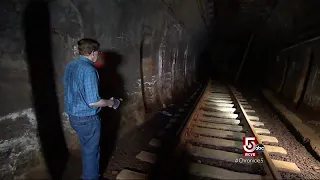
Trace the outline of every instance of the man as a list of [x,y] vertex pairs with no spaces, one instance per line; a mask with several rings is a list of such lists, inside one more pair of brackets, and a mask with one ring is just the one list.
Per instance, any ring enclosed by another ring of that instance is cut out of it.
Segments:
[[98,86],[99,76],[94,66],[94,64],[98,58],[100,44],[96,41],[92,39],[83,39],[78,42],[79,57],[68,63],[65,69],[63,80],[64,86],[64,100],[65,112],[68,114],[70,123],[72,127],[76,132],[80,141],[82,156],[82,179],[88,180],[99,179],[99,162],[100,154],[99,150],[100,132],[101,126],[100,119],[98,114],[103,106],[117,109],[121,101],[112,98],[108,100],[106,99],[101,99],[98,92]]

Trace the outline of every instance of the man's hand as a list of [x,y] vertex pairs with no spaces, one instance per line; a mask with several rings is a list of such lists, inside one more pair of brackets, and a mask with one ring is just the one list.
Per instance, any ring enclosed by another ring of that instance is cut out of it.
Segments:
[[107,107],[112,108],[113,104],[114,104],[114,100],[112,96],[109,100],[110,101],[113,103],[108,104]]
[[118,108],[120,104],[120,100],[116,99],[114,99],[113,97],[109,99],[101,99],[100,101],[93,103],[89,104],[89,106],[102,107],[107,107],[111,108],[116,109]]

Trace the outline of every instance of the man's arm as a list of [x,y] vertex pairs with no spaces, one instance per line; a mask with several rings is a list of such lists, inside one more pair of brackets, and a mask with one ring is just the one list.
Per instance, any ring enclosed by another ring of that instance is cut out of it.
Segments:
[[114,101],[112,100],[102,99],[97,102],[91,103],[90,102],[89,106],[102,107],[107,107],[105,106],[112,107],[114,103]]
[[104,107],[109,106],[107,107],[112,107],[114,102],[113,100],[101,99],[99,95],[98,88],[99,79],[98,81],[98,75],[96,71],[90,71],[85,74],[84,81],[85,94],[86,102],[90,105],[88,106],[99,107]]

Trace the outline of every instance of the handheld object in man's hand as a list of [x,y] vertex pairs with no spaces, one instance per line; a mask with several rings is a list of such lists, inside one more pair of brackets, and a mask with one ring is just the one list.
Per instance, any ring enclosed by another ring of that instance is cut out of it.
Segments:
[[117,109],[119,107],[120,103],[121,102],[117,99],[113,99],[114,103],[112,107],[113,109]]

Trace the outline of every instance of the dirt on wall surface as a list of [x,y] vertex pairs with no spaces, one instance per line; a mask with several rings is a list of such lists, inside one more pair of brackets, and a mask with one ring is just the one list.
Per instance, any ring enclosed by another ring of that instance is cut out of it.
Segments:
[[[7,134],[0,139],[0,179],[6,179],[21,174],[24,169],[39,163],[64,163],[64,158],[58,159],[53,157],[59,153],[62,157],[68,156],[68,149],[78,147],[75,134],[69,124],[67,117],[63,112],[63,89],[61,81],[65,65],[77,55],[76,41],[84,37],[96,38],[101,44],[101,49],[105,54],[105,67],[99,68],[102,89],[101,96],[123,98],[122,107],[117,111],[106,110],[102,112],[102,119],[106,119],[104,126],[106,132],[105,136],[112,137],[117,140],[126,132],[130,131],[148,119],[145,111],[150,106],[153,112],[171,103],[174,99],[173,94],[188,88],[195,79],[196,56],[201,46],[196,45],[202,38],[203,25],[195,5],[188,1],[166,1],[166,3],[172,3],[172,7],[179,7],[179,12],[173,14],[162,1],[155,1],[151,2],[146,0],[132,1],[110,1],[96,0],[92,1],[78,0],[64,0],[50,1],[43,3],[20,0],[10,1],[0,1],[1,14],[0,19],[0,36],[1,40],[0,61],[0,100],[1,104],[0,115],[0,131]],[[140,46],[146,38],[148,41],[145,46]],[[190,14],[194,17],[188,20]]]

